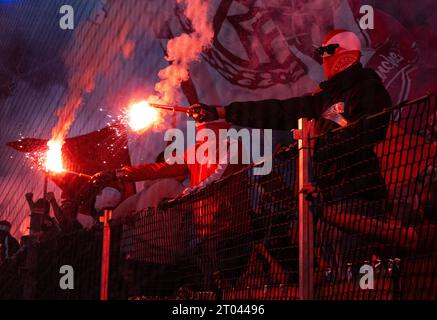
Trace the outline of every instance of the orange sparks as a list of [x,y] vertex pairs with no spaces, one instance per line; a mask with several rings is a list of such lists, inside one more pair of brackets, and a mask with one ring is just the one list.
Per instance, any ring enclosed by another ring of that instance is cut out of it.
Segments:
[[159,111],[154,108],[150,106],[149,102],[145,101],[141,101],[131,105],[127,113],[127,121],[132,130],[139,132],[143,131],[151,126],[159,120]]
[[53,173],[60,173],[64,171],[62,157],[62,148],[63,142],[61,141],[53,140],[49,140],[47,144],[48,148],[47,152],[46,153],[45,165],[45,169]]

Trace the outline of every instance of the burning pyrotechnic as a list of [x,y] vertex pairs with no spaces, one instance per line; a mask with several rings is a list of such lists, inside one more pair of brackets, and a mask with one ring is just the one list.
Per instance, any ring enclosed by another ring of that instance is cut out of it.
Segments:
[[64,171],[62,156],[62,148],[63,142],[61,141],[53,140],[49,140],[47,144],[48,148],[47,153],[46,151],[46,156],[44,166],[45,164],[45,169],[49,172],[56,173],[60,173]]
[[185,16],[190,19],[193,30],[190,34],[183,34],[168,41],[166,51],[167,55],[166,59],[171,62],[169,66],[161,70],[158,75],[161,80],[155,86],[155,90],[159,95],[152,95],[147,99],[138,103],[133,104],[127,111],[124,117],[126,122],[134,131],[141,132],[156,124],[164,118],[161,115],[156,109],[168,110],[175,112],[187,112],[186,108],[169,104],[173,103],[177,98],[177,93],[182,82],[189,79],[189,67],[191,63],[198,60],[202,51],[211,45],[214,33],[211,23],[208,16],[208,2],[203,0],[177,0],[177,3],[185,6],[184,11]]
[[[63,99],[63,104],[55,113],[58,118],[58,122],[52,130],[52,140],[63,141],[67,136],[70,128],[74,121],[77,112],[83,104],[83,96],[93,91],[95,87],[97,77],[111,75],[119,73],[122,61],[132,57],[136,44],[132,39],[136,36],[150,32],[152,20],[148,19],[141,19],[147,9],[151,6],[150,1],[133,1],[128,5],[122,0],[105,1],[105,9],[103,15],[101,6],[97,6],[95,12],[90,16],[100,16],[101,21],[94,23],[92,17],[81,22],[75,29],[70,42],[62,54],[64,64],[68,70],[68,90]],[[118,30],[114,33],[107,30]]]
[[120,118],[122,122],[128,125],[132,130],[140,133],[152,126],[156,127],[160,125],[163,116],[159,110],[164,110],[169,111],[187,113],[188,108],[182,106],[162,104],[158,103],[150,102],[146,100],[141,100],[143,101],[136,102],[132,104],[125,110],[123,114]]
[[135,131],[140,132],[148,128],[158,121],[159,121],[160,117],[159,111],[154,108],[150,106],[149,102],[145,101],[141,101],[136,103],[135,103],[130,106],[127,112],[127,122],[131,129]]
[[[64,105],[56,111],[58,122],[52,130],[52,141],[63,141],[66,137],[75,117],[77,111],[83,103],[83,95],[94,90],[96,79],[98,75],[116,74],[120,67],[119,60],[119,53],[123,51],[123,57],[127,59],[131,56],[136,44],[131,39],[132,34],[145,34],[151,29],[147,19],[139,19],[142,14],[141,8],[148,7],[139,0],[136,5],[138,20],[132,17],[132,10],[127,10],[123,1],[112,1],[105,19],[98,25],[87,22],[82,23],[75,31],[74,38],[64,56],[65,63],[69,68],[68,92],[64,99]],[[184,8],[183,12],[191,24],[192,32],[182,34],[168,41],[166,48],[166,58],[171,64],[158,73],[160,80],[155,86],[156,95],[149,96],[146,100],[133,105],[120,116],[123,122],[131,127],[133,131],[141,132],[152,127],[159,127],[165,121],[165,117],[156,108],[151,108],[148,102],[173,103],[177,100],[177,96],[181,83],[189,79],[189,68],[191,63],[199,60],[201,52],[210,47],[213,39],[214,33],[209,13],[208,0],[176,0],[177,4]],[[121,30],[114,35],[102,30],[114,29]],[[100,43],[96,48],[95,43]],[[177,111],[172,107],[172,111]],[[58,168],[62,168],[62,164]]]
[[167,110],[175,112],[181,112],[185,113],[189,110],[187,109],[189,108],[175,105],[160,104],[154,103],[150,103],[150,105],[151,107],[160,109]]

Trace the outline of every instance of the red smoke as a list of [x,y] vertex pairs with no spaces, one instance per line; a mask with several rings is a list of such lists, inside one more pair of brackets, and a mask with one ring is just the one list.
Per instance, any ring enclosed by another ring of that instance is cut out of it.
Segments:
[[175,38],[169,40],[167,44],[167,60],[172,63],[167,67],[161,70],[158,75],[161,81],[155,85],[155,89],[159,95],[159,100],[165,103],[174,103],[177,98],[177,93],[182,82],[188,80],[189,76],[188,70],[191,63],[198,60],[201,53],[204,49],[210,47],[213,39],[214,33],[208,14],[208,2],[204,0],[175,0],[180,4],[185,5],[184,14],[191,22],[193,32],[189,34],[183,34]]

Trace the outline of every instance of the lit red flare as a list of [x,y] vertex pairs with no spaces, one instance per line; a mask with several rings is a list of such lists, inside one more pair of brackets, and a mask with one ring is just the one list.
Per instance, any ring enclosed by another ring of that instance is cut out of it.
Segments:
[[154,108],[152,108],[148,101],[141,101],[131,105],[127,111],[127,122],[131,129],[137,132],[143,131],[150,127],[155,123],[160,120],[160,115],[158,111]]
[[179,106],[156,103],[147,101],[148,100],[144,100],[137,102],[133,103],[127,110],[124,117],[125,121],[133,131],[142,132],[147,129],[158,124],[162,120],[162,116],[159,110],[166,110],[176,112],[186,112],[187,108]]
[[177,112],[187,112],[187,108],[185,107],[174,105],[170,105],[154,103],[150,103],[150,106],[155,108],[167,110]]
[[48,148],[45,159],[44,166],[46,170],[47,171],[53,173],[62,173],[64,170],[62,156],[62,149],[63,141],[51,140],[50,139],[47,143]]

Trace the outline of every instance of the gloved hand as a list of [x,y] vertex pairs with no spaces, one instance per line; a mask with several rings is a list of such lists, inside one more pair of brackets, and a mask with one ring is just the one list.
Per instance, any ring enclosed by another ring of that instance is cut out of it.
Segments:
[[188,116],[193,118],[195,121],[200,122],[208,122],[217,120],[220,118],[217,109],[217,107],[213,106],[209,106],[201,103],[199,104],[195,104],[189,107],[187,114]]
[[102,188],[106,186],[115,181],[116,181],[116,174],[114,170],[109,170],[111,171],[103,171],[99,172],[92,176],[91,180],[90,181],[92,186],[96,187],[97,188]]

